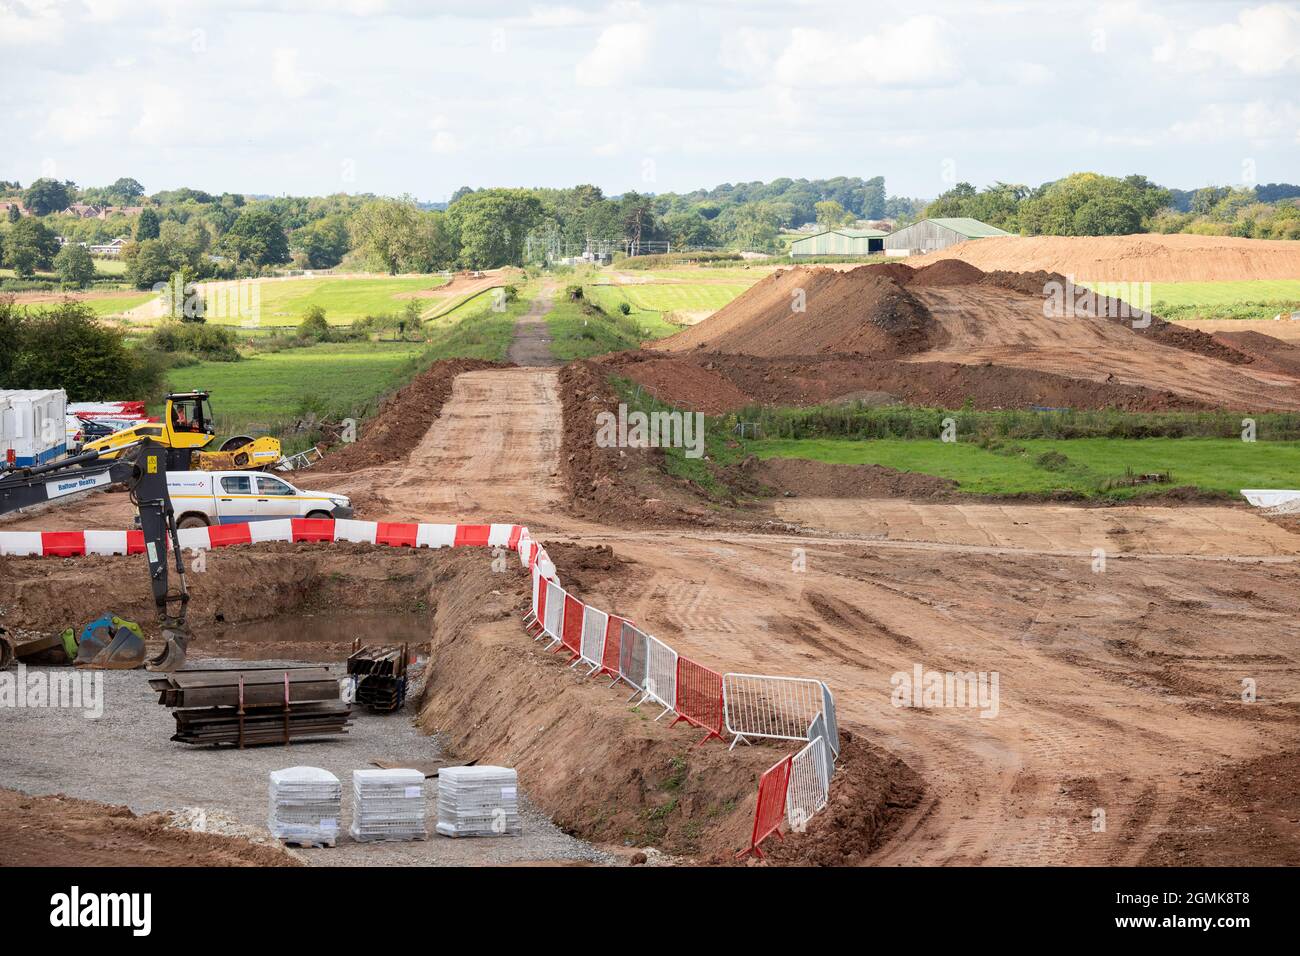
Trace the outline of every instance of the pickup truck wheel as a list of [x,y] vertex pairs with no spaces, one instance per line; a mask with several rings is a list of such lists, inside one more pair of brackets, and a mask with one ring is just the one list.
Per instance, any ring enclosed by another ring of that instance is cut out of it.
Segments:
[[315,510],[308,513],[306,517],[310,519],[328,519],[332,517],[330,513],[325,511]]
[[177,525],[178,529],[185,529],[207,527],[208,523],[203,517],[191,514],[185,516],[180,519]]

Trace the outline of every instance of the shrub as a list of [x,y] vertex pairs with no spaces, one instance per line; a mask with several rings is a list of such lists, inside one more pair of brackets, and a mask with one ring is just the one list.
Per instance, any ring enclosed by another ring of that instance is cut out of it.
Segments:
[[150,334],[147,341],[149,347],[165,353],[180,353],[187,352],[210,361],[238,361],[241,357],[236,346],[236,337],[234,331],[225,326],[167,321],[156,327]]
[[321,342],[329,341],[331,337],[331,329],[326,317],[325,310],[317,304],[308,308],[299,326],[298,334],[301,338]]

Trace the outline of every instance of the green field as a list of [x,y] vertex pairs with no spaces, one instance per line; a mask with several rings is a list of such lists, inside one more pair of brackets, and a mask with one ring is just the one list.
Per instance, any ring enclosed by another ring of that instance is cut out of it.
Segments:
[[[1300,310],[1300,279],[1258,280],[1152,283],[1150,293],[1152,313],[1166,319],[1188,320],[1197,319],[1271,319],[1280,313]],[[1137,295],[1128,295],[1132,283],[1091,283],[1096,291],[1126,299]]]
[[[391,314],[402,310],[407,300],[397,297],[403,293],[436,288],[446,283],[447,278],[440,276],[393,278],[345,278],[317,277],[262,281],[258,287],[261,315],[260,324],[267,327],[297,325],[308,307],[321,306],[330,324],[343,325],[368,315]],[[240,324],[240,317],[235,315],[226,319],[213,317],[210,321],[226,324]]]
[[[258,355],[236,362],[203,362],[167,371],[167,386],[173,390],[210,389],[220,437],[244,432],[282,434],[284,427],[309,410],[332,417],[362,417],[376,398],[401,384],[411,373],[426,347],[421,343],[368,342],[325,344]],[[292,436],[286,436],[292,448]]]
[[708,283],[686,284],[667,283],[663,284],[593,285],[584,286],[584,294],[608,312],[616,311],[621,302],[626,302],[637,312],[705,311],[712,312],[720,309],[749,288],[749,284],[735,283]]
[[[866,441],[822,440],[767,440],[746,443],[747,449],[762,458],[780,457],[803,458],[841,464],[878,464],[904,471],[931,474],[957,481],[961,492],[985,495],[1037,495],[1065,491],[1088,497],[1124,498],[1156,493],[1165,488],[1189,485],[1208,492],[1235,496],[1242,488],[1293,488],[1300,479],[1300,442],[1246,442],[1230,439],[1154,439],[1025,439],[991,450],[972,443],[893,439]],[[1170,482],[1130,487],[1107,487],[1108,483],[1124,479],[1127,474],[1170,473]]]
[[115,315],[144,304],[154,298],[154,294],[150,292],[142,292],[137,295],[113,297],[91,297],[79,300],[80,304],[84,305],[92,310],[96,315],[105,316]]
[[642,340],[661,338],[679,331],[679,327],[665,321],[658,311],[645,312],[634,310],[630,315],[623,315],[617,308],[617,302],[607,308],[605,315],[585,313],[580,302],[569,301],[561,290],[546,320],[551,337],[551,351],[554,357],[564,362],[637,347]]

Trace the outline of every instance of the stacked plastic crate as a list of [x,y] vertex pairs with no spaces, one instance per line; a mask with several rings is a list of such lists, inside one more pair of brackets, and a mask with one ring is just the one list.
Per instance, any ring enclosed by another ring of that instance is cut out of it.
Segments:
[[444,767],[439,772],[437,832],[450,837],[494,836],[520,835],[522,829],[519,815],[517,774],[514,769],[491,766]]

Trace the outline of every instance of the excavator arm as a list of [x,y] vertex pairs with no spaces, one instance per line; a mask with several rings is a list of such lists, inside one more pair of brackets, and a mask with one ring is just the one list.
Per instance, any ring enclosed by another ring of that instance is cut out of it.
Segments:
[[[0,472],[0,515],[47,502],[81,491],[115,484],[125,485],[137,510],[144,540],[152,593],[164,643],[163,652],[148,662],[151,670],[172,671],[182,668],[190,635],[186,621],[189,597],[173,509],[167,487],[167,448],[147,438],[124,449],[117,449],[118,456],[104,463],[96,450],[41,465]],[[113,639],[85,656],[78,652],[78,664],[92,667],[137,668],[146,656],[143,642],[126,628],[119,628]],[[177,584],[173,591],[168,558],[173,560]]]

